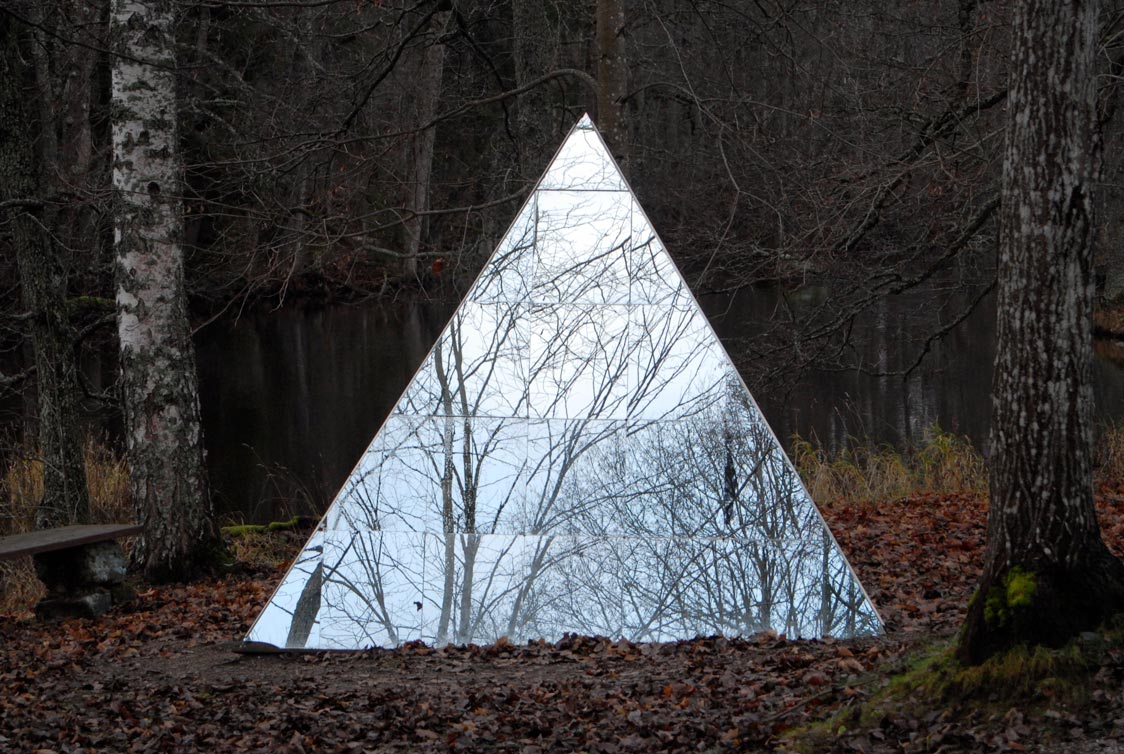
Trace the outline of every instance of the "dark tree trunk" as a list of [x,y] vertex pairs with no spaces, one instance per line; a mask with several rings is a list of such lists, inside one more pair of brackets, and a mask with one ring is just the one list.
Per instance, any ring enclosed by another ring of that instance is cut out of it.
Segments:
[[[29,205],[16,205],[8,209],[9,229],[19,271],[23,305],[31,316],[29,328],[33,347],[38,420],[36,437],[43,464],[43,495],[36,516],[38,526],[45,527],[88,521],[89,507],[78,407],[77,371],[66,304],[68,262],[63,247],[53,241],[43,225],[43,212]],[[34,200],[39,192],[39,163],[32,134],[41,132],[32,106],[45,95],[37,90],[35,72],[30,66],[34,48],[28,32],[8,15],[0,15],[0,201]]]
[[214,525],[205,471],[194,351],[188,321],[183,274],[183,233],[182,174],[176,130],[175,64],[172,3],[167,0],[115,0],[110,31],[131,55],[116,58],[113,73],[114,186],[116,206],[118,335],[120,343],[121,381],[127,448],[134,504],[146,531],[133,556],[152,580],[185,579],[214,567],[221,543]]
[[[548,0],[514,0],[512,4],[513,44],[512,51],[517,86],[521,87],[559,67],[561,9]],[[560,136],[552,103],[556,96],[549,85],[536,87],[520,95],[516,105],[516,115],[520,177],[529,182],[536,180],[544,169]]]
[[627,125],[623,116],[623,98],[626,94],[627,78],[626,57],[623,32],[625,18],[623,0],[596,0],[596,39],[598,98],[598,125],[618,162],[626,173],[629,154],[629,141],[627,135]]
[[1096,167],[1094,54],[1097,37],[1097,5],[1083,0],[1023,0],[1016,12],[1000,234],[998,340],[993,391],[989,527],[984,572],[961,635],[958,655],[972,664],[1018,643],[1058,645],[1124,607],[1124,565],[1110,555],[1101,538],[1094,510],[1091,468],[1092,422],[1091,348],[1092,268],[1092,183]]
[[323,578],[323,562],[317,564],[305,584],[293,612],[293,616],[285,646],[289,648],[304,648],[307,644],[310,635],[321,607]]
[[436,14],[432,20],[433,38],[427,42],[421,54],[414,85],[417,96],[415,115],[417,132],[411,138],[408,156],[408,209],[416,215],[405,222],[406,240],[405,273],[412,278],[418,276],[418,258],[425,241],[433,167],[433,160],[436,137],[436,126],[427,126],[437,114],[440,101],[445,56],[444,29],[450,15],[447,11]]

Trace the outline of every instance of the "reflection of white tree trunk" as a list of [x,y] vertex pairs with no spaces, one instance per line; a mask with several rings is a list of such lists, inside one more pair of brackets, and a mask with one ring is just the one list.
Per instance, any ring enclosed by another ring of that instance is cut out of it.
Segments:
[[469,534],[462,537],[462,545],[464,562],[462,568],[462,581],[459,606],[460,612],[457,633],[457,643],[465,643],[472,640],[472,629],[475,623],[473,605],[473,589],[477,551],[480,545],[480,537]]
[[444,368],[441,342],[434,349],[435,367],[440,386],[440,397],[444,415],[444,427],[442,439],[443,468],[441,480],[441,497],[444,546],[444,579],[440,613],[436,641],[438,645],[447,644],[455,584],[455,546],[456,540],[453,495],[453,485],[455,472],[453,452],[455,421],[452,415],[452,398]]
[[[474,443],[473,415],[475,406],[470,406],[467,391],[461,325],[455,319],[450,326],[450,337],[434,347],[434,363],[443,416],[441,501],[444,538],[444,581],[436,643],[443,644],[448,640],[458,588],[456,554],[457,532],[463,533],[459,590],[458,618],[454,630],[454,640],[462,643],[471,639],[475,561],[478,548],[476,509],[479,466],[486,461],[486,443],[480,443],[485,452],[479,452]],[[455,442],[457,422],[461,423],[460,476],[458,481]],[[452,359],[451,374],[446,371],[446,357]],[[457,501],[458,493],[460,502],[458,511]]]

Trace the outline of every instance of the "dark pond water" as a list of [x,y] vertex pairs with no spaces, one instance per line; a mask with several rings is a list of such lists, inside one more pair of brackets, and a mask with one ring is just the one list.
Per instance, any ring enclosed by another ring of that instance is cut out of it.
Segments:
[[[415,302],[380,306],[343,306],[320,310],[289,310],[212,325],[200,332],[197,339],[205,430],[211,475],[219,510],[250,521],[269,521],[294,513],[319,513],[327,506],[423,359],[455,307],[453,303]],[[755,397],[777,435],[785,441],[797,432],[836,448],[850,436],[892,443],[921,440],[933,425],[967,436],[981,447],[986,439],[994,332],[994,309],[986,304],[932,347],[922,364],[908,376],[874,377],[869,372],[897,371],[913,363],[918,351],[918,333],[941,314],[925,296],[901,296],[883,301],[862,326],[851,355],[864,365],[866,372],[804,370],[756,390]],[[777,293],[754,289],[736,295],[704,298],[701,302],[720,336],[737,352],[739,339],[766,328],[777,307]],[[1098,418],[1109,421],[1124,417],[1124,370],[1099,359],[1095,370]],[[744,373],[755,365],[742,363]]]

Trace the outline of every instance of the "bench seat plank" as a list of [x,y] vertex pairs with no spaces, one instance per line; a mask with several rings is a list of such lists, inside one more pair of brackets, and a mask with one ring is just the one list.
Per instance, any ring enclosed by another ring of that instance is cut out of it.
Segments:
[[0,537],[0,560],[7,560],[22,556],[61,550],[92,543],[116,539],[121,537],[138,534],[143,531],[143,526],[136,524],[98,524],[94,525],[73,525]]

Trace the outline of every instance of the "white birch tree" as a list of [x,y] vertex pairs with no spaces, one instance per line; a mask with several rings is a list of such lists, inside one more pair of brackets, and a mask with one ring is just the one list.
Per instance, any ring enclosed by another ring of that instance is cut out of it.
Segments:
[[598,88],[597,105],[598,124],[619,163],[626,172],[629,154],[628,129],[624,119],[622,98],[626,95],[627,81],[627,64],[623,34],[625,22],[625,12],[622,0],[597,0],[595,12],[595,26]]
[[168,0],[114,0],[110,28],[117,46],[112,75],[116,266],[118,327],[126,443],[135,508],[145,531],[135,556],[149,578],[158,580],[181,579],[211,567],[219,551],[205,471],[195,357],[188,320],[183,268],[182,168],[177,141],[177,127],[173,3]]

